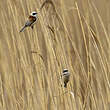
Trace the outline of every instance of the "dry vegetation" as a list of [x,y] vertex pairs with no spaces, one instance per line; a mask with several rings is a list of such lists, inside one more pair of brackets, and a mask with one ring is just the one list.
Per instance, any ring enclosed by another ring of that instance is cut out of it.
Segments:
[[[38,0],[0,0],[0,12],[1,16],[0,29],[0,110],[110,110],[110,46],[110,0],[54,0],[50,1]],[[20,33],[18,32],[24,24],[30,12],[37,11],[39,12],[39,18],[33,29],[27,28],[24,32]],[[71,73],[70,81],[67,89],[62,88],[60,82],[59,77],[61,73],[64,68],[68,68]]]

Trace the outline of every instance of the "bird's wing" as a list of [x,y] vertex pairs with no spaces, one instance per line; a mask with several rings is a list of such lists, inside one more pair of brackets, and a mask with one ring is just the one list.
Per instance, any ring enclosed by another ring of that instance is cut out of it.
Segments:
[[30,25],[34,22],[30,21],[27,21],[25,24],[26,28],[28,26],[32,26]]

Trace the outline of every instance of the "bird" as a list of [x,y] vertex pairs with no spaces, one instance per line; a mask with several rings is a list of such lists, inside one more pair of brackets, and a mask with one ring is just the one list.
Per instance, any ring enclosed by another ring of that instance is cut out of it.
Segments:
[[33,30],[33,26],[36,21],[38,17],[37,15],[38,13],[34,11],[29,15],[28,19],[25,24],[20,31],[21,32],[23,32],[24,31],[26,27],[31,27]]
[[61,75],[63,83],[64,83],[64,88],[67,88],[67,84],[69,81],[70,75],[70,71],[69,73],[68,69],[63,69],[62,75]]

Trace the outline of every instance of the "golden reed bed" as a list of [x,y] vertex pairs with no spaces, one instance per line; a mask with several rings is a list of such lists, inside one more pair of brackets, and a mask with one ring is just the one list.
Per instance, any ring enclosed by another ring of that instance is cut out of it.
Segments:
[[[51,0],[47,1],[41,0],[1,0],[0,3],[0,63],[0,110],[110,110],[110,46],[110,1],[104,0]],[[24,32],[20,33],[18,32],[24,24],[30,12],[35,11],[39,12],[39,18],[35,25],[33,31],[31,28],[27,28]],[[61,87],[60,78],[61,73],[64,68],[66,68],[70,71],[71,75],[68,85],[67,89]]]

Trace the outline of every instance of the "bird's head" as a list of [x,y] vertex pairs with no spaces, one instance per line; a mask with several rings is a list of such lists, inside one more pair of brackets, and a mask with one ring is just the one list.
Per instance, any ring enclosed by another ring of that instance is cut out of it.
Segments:
[[64,68],[63,73],[68,72],[68,69],[65,69]]
[[34,11],[30,14],[30,15],[34,17],[38,17],[37,16],[38,13]]

